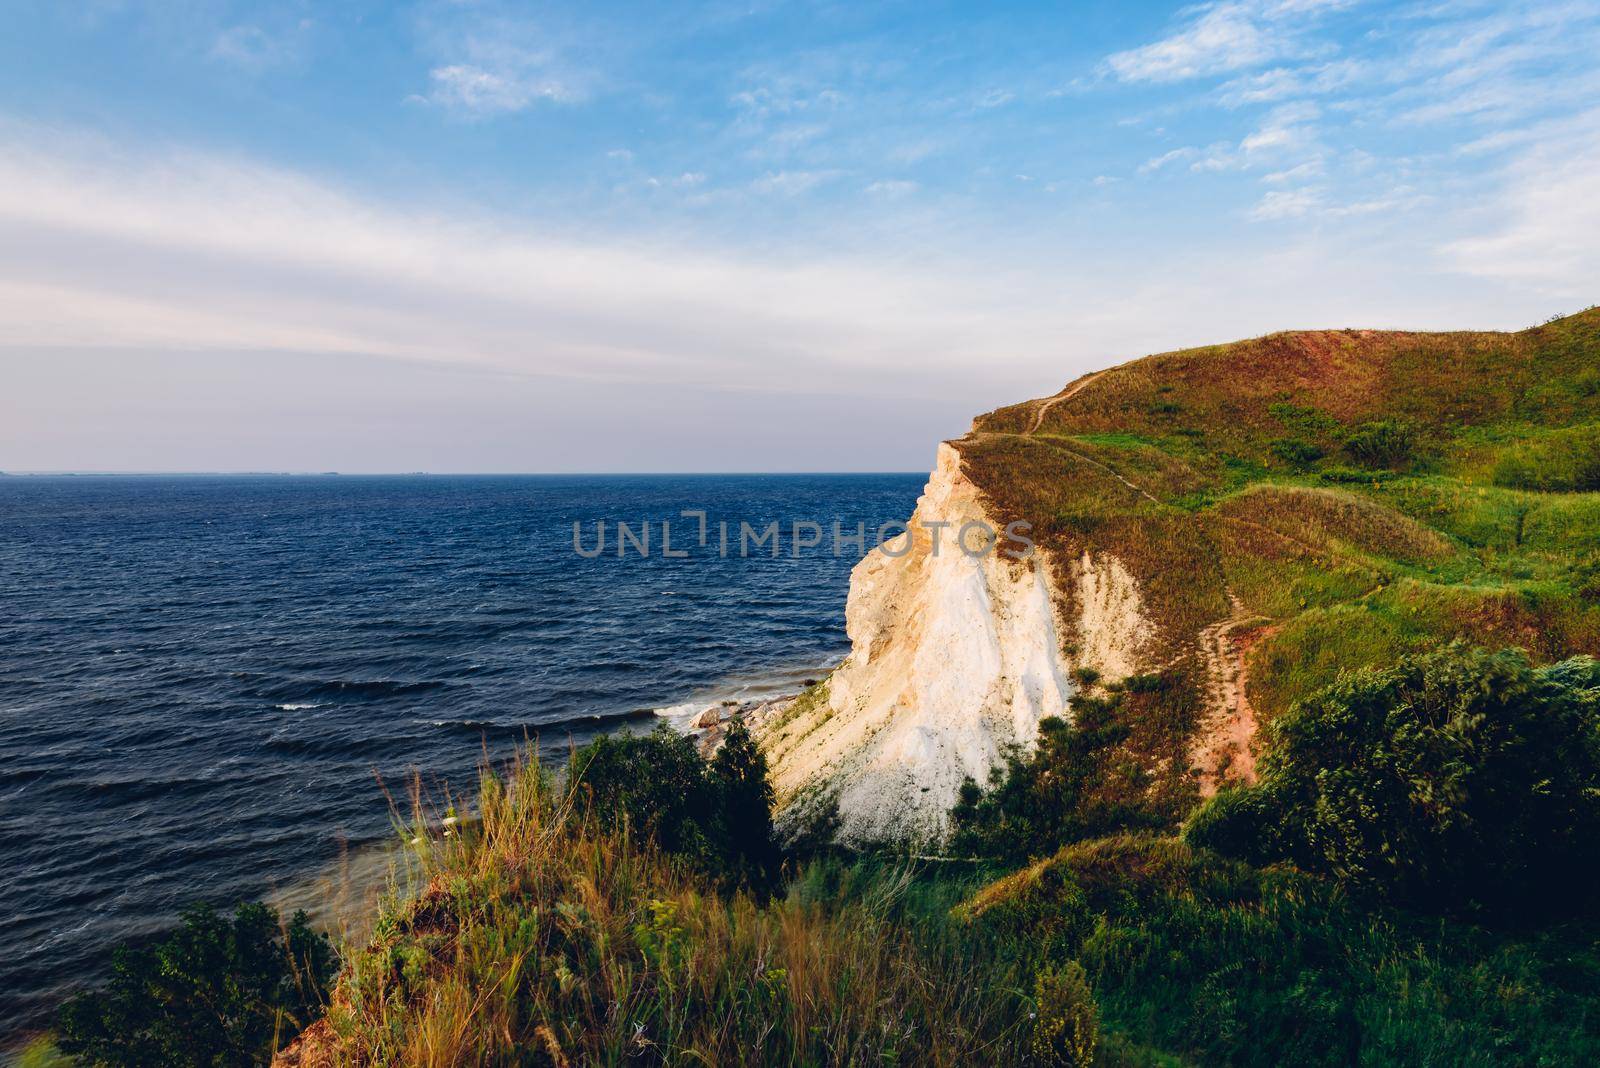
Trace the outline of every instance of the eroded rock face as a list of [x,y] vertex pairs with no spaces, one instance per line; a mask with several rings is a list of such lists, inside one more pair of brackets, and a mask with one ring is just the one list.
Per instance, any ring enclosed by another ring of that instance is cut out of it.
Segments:
[[1121,679],[1140,672],[1148,662],[1147,651],[1154,636],[1154,629],[1146,618],[1137,581],[1119,560],[1109,555],[1084,552],[1072,568],[1074,599],[1077,607],[1079,647],[1075,662],[1092,668],[1107,679]]
[[[953,539],[964,522],[981,522],[999,531],[1005,524],[987,515],[976,489],[961,472],[957,449],[945,443],[907,532],[871,552],[853,571],[846,612],[852,652],[829,679],[827,699],[764,733],[780,804],[832,796],[838,800],[841,838],[851,842],[905,837],[932,841],[942,836],[961,781],[968,775],[983,783],[1009,745],[1031,745],[1042,717],[1066,714],[1072,686],[1066,647],[1076,640],[1073,630],[1064,632],[1045,559],[1039,552],[1019,563],[997,550],[979,558],[960,551]],[[923,524],[948,521],[934,553],[934,533]]]

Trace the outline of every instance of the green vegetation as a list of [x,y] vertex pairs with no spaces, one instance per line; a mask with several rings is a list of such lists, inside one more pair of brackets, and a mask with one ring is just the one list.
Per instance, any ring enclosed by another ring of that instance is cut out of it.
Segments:
[[1549,492],[1587,492],[1600,490],[1600,426],[1592,425],[1561,430],[1512,446],[1501,453],[1493,471],[1495,485]]
[[[1197,639],[1205,628],[1230,617],[1260,621],[1249,654],[1248,698],[1262,719],[1272,719],[1349,667],[1386,666],[1399,656],[1459,637],[1486,647],[1523,647],[1541,664],[1600,647],[1600,463],[1600,308],[1517,333],[1297,332],[1153,356],[1110,369],[1041,412],[1034,402],[980,416],[971,435],[957,442],[966,474],[986,495],[998,520],[1027,519],[1037,542],[1062,564],[1090,555],[1113,557],[1136,578],[1150,627],[1149,662],[1172,664],[1194,703],[1203,700]],[[1152,764],[1147,770],[1176,791],[1178,772]],[[1181,410],[1153,414],[1161,403]]]
[[646,737],[603,736],[577,752],[572,759],[573,774],[588,808],[607,831],[629,826],[649,836],[663,852],[687,858],[707,872],[763,894],[777,879],[779,857],[771,819],[772,793],[766,778],[766,760],[743,725],[735,723],[711,762],[701,759],[693,739],[664,725]]
[[1364,423],[1349,434],[1344,443],[1345,450],[1355,461],[1367,467],[1392,469],[1411,465],[1416,445],[1416,431],[1411,425],[1402,421],[1386,419]]
[[1358,671],[1300,703],[1272,725],[1258,786],[1221,793],[1189,823],[1188,841],[1255,860],[1290,859],[1306,871],[1326,873],[1352,889],[1431,909],[1482,907],[1530,920],[1587,906],[1600,865],[1590,846],[1600,828],[1600,664],[1587,656],[1535,671],[1519,652],[1492,654],[1453,647],[1403,660],[1390,669]]
[[905,866],[822,862],[799,873],[782,896],[765,902],[708,877],[700,856],[669,854],[623,821],[604,819],[584,801],[581,781],[558,785],[529,760],[483,779],[477,807],[481,818],[456,837],[433,840],[415,854],[428,889],[418,901],[396,901],[385,911],[372,944],[352,956],[335,990],[327,1021],[302,1041],[315,1055],[340,1064],[927,1064],[1025,1063],[1030,1003],[1023,980],[982,934],[945,918],[954,897],[942,884],[917,882]]
[[1130,828],[1160,826],[1166,821],[1146,803],[1148,778],[1120,749],[1131,731],[1118,715],[1123,705],[1123,694],[1098,697],[1081,695],[1072,698],[1072,724],[1053,716],[1041,722],[1038,743],[1032,753],[1013,753],[994,771],[988,792],[969,778],[962,784],[959,802],[952,814],[952,853],[1015,864],[1052,853],[1063,844]]
[[61,1007],[57,1021],[57,1046],[80,1064],[124,1068],[181,1068],[265,1063],[282,1040],[299,1032],[320,1010],[337,961],[327,937],[313,933],[305,913],[297,912],[285,928],[274,910],[258,902],[239,905],[231,921],[203,903],[186,909],[179,929],[152,947],[121,946],[112,955],[110,980],[103,989],[79,995]]
[[[1111,822],[1137,823],[1133,808],[1110,820],[1088,800],[1105,788],[1105,701],[1081,704],[1081,730],[1050,723],[1034,759],[1012,761],[1003,781],[984,794],[970,787],[956,811],[957,843],[1012,866],[1025,855],[1042,858],[987,885],[957,912],[1014,950],[1041,978],[1082,966],[1097,1005],[1104,1057],[1127,1049],[1228,1064],[1578,1064],[1600,1057],[1600,962],[1591,889],[1598,874],[1591,844],[1600,822],[1600,665],[1587,656],[1536,670],[1520,652],[1487,653],[1455,645],[1377,670],[1355,671],[1296,705],[1273,724],[1259,786],[1222,791],[1189,820],[1184,837],[1104,835]],[[1031,845],[1008,849],[1007,834]]]
[[1099,1010],[1103,1063],[1261,1065],[1579,1065],[1600,1059],[1600,958],[1592,928],[1557,927],[1530,934],[1499,932],[1353,900],[1336,883],[1280,867],[1259,869],[1166,838],[1116,837],[1078,843],[977,893],[962,910],[975,925],[1024,952],[1034,946],[1033,968],[1058,968],[1075,959],[1084,970]]

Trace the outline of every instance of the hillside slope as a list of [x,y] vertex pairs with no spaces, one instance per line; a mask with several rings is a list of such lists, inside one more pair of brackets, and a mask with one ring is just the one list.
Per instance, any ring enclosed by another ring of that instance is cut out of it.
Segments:
[[764,730],[780,793],[796,822],[819,801],[837,800],[845,839],[938,835],[962,776],[977,778],[1008,744],[1028,744],[1030,720],[1064,714],[1074,690],[1124,690],[1126,796],[1176,819],[1225,779],[1251,779],[1257,727],[1345,669],[1384,661],[1442,638],[1525,648],[1541,662],[1600,647],[1600,309],[1517,333],[1296,332],[1148,357],[1080,379],[1055,395],[980,415],[968,436],[948,443],[916,519],[1030,523],[1040,552],[1019,564],[992,559],[975,568],[930,560],[924,543],[902,558],[871,553],[853,577],[849,622],[853,650],[832,680]]

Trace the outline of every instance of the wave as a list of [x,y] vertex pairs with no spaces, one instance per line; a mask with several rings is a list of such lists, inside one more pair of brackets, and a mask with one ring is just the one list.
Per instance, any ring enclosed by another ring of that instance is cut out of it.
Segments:
[[385,678],[377,679],[295,681],[271,688],[277,693],[268,692],[266,696],[280,698],[283,704],[316,706],[311,699],[317,697],[353,697],[362,699],[396,697],[435,691],[447,688],[451,684],[443,680],[427,680],[405,681]]

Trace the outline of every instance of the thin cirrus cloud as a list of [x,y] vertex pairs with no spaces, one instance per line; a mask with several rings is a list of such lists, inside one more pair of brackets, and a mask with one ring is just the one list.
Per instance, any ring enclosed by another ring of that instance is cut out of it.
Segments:
[[1456,271],[1534,286],[1591,304],[1600,299],[1596,286],[1600,276],[1600,198],[1595,195],[1596,175],[1600,173],[1600,108],[1568,121],[1541,127],[1539,141],[1513,163],[1498,203],[1499,224],[1489,232],[1449,242],[1442,252]]
[[1344,6],[1343,0],[1255,0],[1206,4],[1190,10],[1189,23],[1176,33],[1142,46],[1112,54],[1105,59],[1104,69],[1118,79],[1130,82],[1170,83],[1207,75],[1231,73],[1286,58],[1303,58],[1321,50],[1302,34],[1308,22],[1323,10]]
[[477,117],[490,117],[523,111],[540,103],[578,103],[587,97],[598,72],[567,61],[556,37],[537,22],[505,15],[476,15],[469,18],[454,18],[441,22],[427,22],[418,30],[421,47],[437,59],[428,71],[428,90],[411,95],[410,100]]
[[1017,276],[985,283],[901,265],[821,256],[775,265],[730,252],[550,235],[531,223],[363,200],[289,171],[191,153],[156,157],[95,142],[55,144],[35,129],[0,152],[0,290],[11,344],[151,346],[344,352],[495,368],[525,374],[637,382],[696,381],[731,389],[781,389],[809,382],[819,366],[850,365],[865,377],[959,361],[976,343],[1029,347],[1040,332],[1063,329],[1061,313],[1038,305],[1030,313]]
[[422,98],[430,103],[477,114],[490,115],[522,110],[541,100],[558,102],[575,100],[580,95],[560,82],[531,71],[499,71],[469,64],[453,64],[433,68],[429,73],[432,89]]

